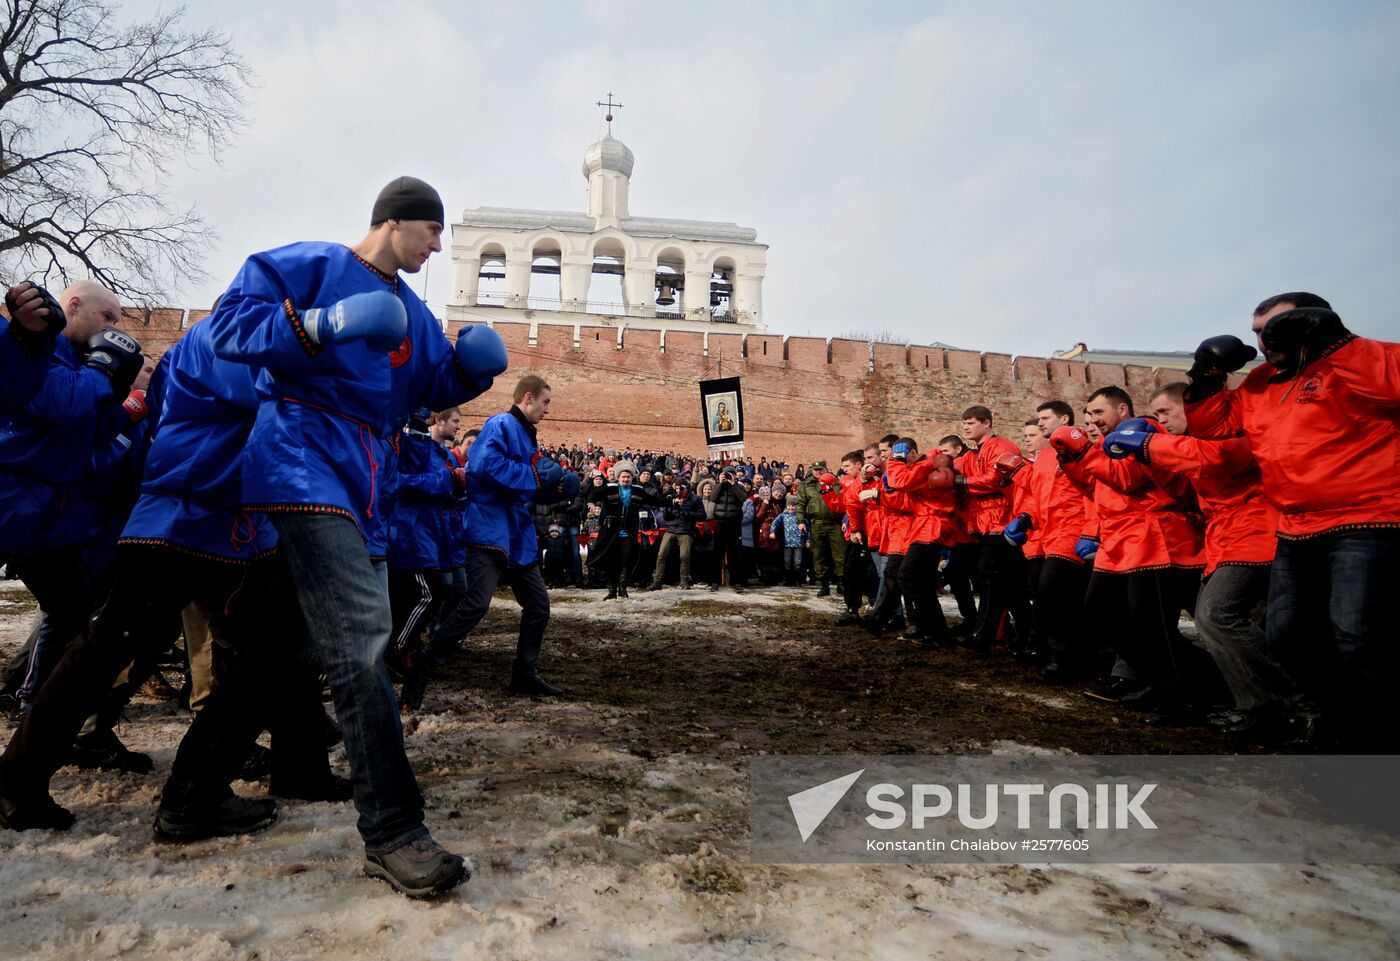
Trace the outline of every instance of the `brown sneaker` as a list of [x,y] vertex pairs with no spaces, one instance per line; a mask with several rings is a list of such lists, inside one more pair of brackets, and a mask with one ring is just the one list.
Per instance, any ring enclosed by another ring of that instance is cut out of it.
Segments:
[[386,854],[365,856],[364,871],[368,876],[384,880],[401,893],[414,898],[430,897],[448,891],[471,876],[470,863],[461,856],[449,853],[428,835],[424,835]]

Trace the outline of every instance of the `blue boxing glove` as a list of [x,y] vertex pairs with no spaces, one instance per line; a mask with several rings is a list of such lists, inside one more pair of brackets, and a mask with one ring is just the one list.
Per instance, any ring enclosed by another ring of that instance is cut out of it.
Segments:
[[363,341],[370,350],[388,352],[400,347],[407,333],[407,313],[399,298],[386,290],[351,295],[325,308],[310,308],[302,313],[301,320],[308,338],[315,344],[322,345],[355,341]]
[[1098,552],[1100,545],[1098,540],[1094,538],[1086,536],[1081,536],[1078,540],[1075,547],[1075,551],[1078,557],[1085,562],[1091,562]]
[[578,496],[581,488],[581,483],[579,475],[570,471],[564,473],[563,479],[559,485],[559,495],[561,499],[567,499],[571,500]]
[[554,459],[544,456],[537,450],[532,459],[532,466],[537,480],[538,490],[552,495],[558,488],[563,476],[563,469]]
[[895,443],[891,449],[891,459],[897,460],[903,462],[907,462],[910,451],[909,445],[904,443]]
[[1028,539],[1029,533],[1033,526],[1031,517],[1025,513],[1021,513],[1008,522],[1003,531],[1003,535],[1006,541],[1012,545],[1018,547],[1024,546]]
[[477,324],[463,327],[459,333],[455,348],[455,356],[463,374],[471,386],[475,397],[489,390],[493,383],[494,377],[504,373],[508,366],[508,356],[503,340],[495,330],[485,325]]
[[1135,456],[1141,463],[1149,463],[1148,444],[1152,435],[1158,432],[1149,424],[1147,430],[1130,429],[1126,430],[1120,429],[1109,434],[1104,438],[1103,445],[1107,456],[1114,459],[1123,459],[1129,456]]

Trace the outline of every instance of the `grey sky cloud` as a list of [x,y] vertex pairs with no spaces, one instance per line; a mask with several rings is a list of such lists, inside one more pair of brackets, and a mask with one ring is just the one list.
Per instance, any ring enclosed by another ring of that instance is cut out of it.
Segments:
[[[250,252],[300,239],[358,240],[375,193],[390,177],[408,172],[438,185],[451,215],[477,205],[583,209],[582,152],[603,130],[594,102],[611,89],[625,104],[613,129],[637,154],[631,204],[638,215],[740,221],[771,245],[764,301],[772,331],[829,336],[851,329],[895,329],[909,339],[1036,355],[1083,340],[1095,347],[1189,349],[1203,336],[1245,327],[1254,302],[1283,289],[1311,289],[1329,298],[1358,333],[1400,340],[1400,110],[1400,6],[1383,3],[964,3],[930,4],[721,3],[665,6],[630,2],[318,4],[253,0],[235,5],[195,0],[188,16],[227,29],[258,74],[246,133],[217,165],[196,156],[169,186],[175,202],[196,201],[221,231],[208,285],[184,292],[189,303],[210,303]],[[411,282],[440,310],[448,292],[447,253]]]

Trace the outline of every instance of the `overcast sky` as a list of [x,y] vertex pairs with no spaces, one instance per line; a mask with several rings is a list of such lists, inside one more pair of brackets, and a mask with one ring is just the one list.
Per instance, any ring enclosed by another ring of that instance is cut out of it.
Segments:
[[[583,210],[582,151],[604,131],[596,101],[610,90],[624,103],[613,132],[637,154],[630,199],[633,215],[739,221],[770,245],[763,303],[770,332],[800,336],[891,329],[907,340],[1036,355],[1084,341],[1094,348],[1192,349],[1202,336],[1243,329],[1257,300],[1285,289],[1308,289],[1329,298],[1356,332],[1400,341],[1400,3],[833,3],[479,2],[313,3],[294,0],[191,0],[188,20],[223,27],[256,72],[246,131],[217,164],[197,156],[167,184],[175,201],[195,201],[221,233],[208,284],[184,292],[187,305],[212,302],[248,253],[299,239],[358,241],[376,191],[398,173],[418,175],[440,188],[451,219],[477,205]],[[448,294],[449,254],[430,262],[426,298],[439,312]],[[123,5],[128,16],[155,6],[138,0]]]

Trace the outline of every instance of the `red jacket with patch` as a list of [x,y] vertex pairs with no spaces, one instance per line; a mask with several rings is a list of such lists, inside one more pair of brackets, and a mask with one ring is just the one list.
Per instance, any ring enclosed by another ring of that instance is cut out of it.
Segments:
[[1240,386],[1186,406],[1190,434],[1202,440],[1246,436],[1259,467],[1264,494],[1279,512],[1277,535],[1287,538],[1310,537],[1338,529],[1400,526],[1400,344],[1354,337],[1307,366],[1295,379],[1279,380],[1275,367],[1266,363],[1251,371]]
[[1097,443],[1078,461],[1062,466],[1066,475],[1082,487],[1092,481],[1100,547],[1095,560],[1095,571],[1122,573],[1170,567],[1194,568],[1204,566],[1203,522],[1190,486],[1185,479],[1166,474],[1156,483],[1146,467],[1134,460],[1112,460]]
[[1245,438],[1232,438],[1219,441],[1204,441],[1197,438],[1162,433],[1151,437],[1148,449],[1149,469],[1155,477],[1164,471],[1177,474],[1190,480],[1206,520],[1205,541],[1206,577],[1222,563],[1266,565],[1273,561],[1276,545],[1277,512],[1264,496],[1258,468]]
[[959,470],[966,478],[965,490],[969,500],[971,532],[980,535],[999,534],[1011,517],[1011,501],[1004,478],[994,467],[995,459],[1004,454],[1020,455],[1019,449],[1009,440],[992,434],[986,438],[978,448],[969,450],[961,457]]

